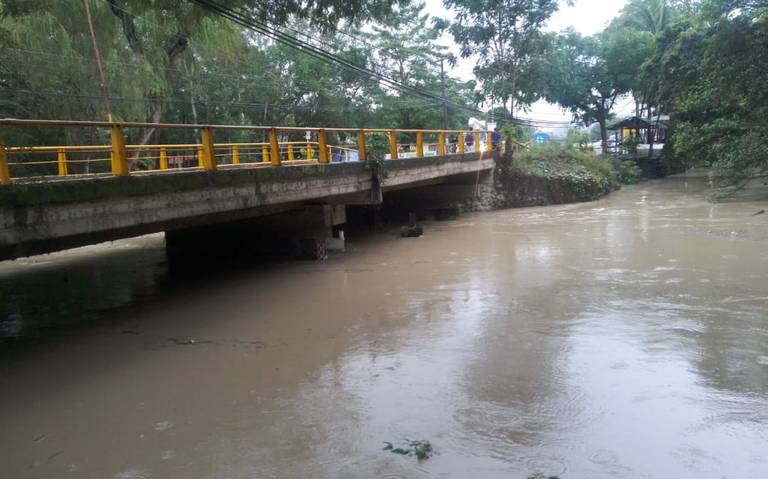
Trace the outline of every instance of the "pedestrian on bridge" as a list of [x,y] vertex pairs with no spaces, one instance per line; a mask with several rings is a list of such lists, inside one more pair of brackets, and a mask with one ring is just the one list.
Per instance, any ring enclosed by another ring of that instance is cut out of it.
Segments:
[[494,130],[491,135],[491,146],[493,150],[496,150],[500,142],[501,138],[501,136],[498,130],[498,128],[494,128]]
[[468,132],[466,135],[466,151],[469,152],[474,152],[474,134],[473,127],[470,127]]

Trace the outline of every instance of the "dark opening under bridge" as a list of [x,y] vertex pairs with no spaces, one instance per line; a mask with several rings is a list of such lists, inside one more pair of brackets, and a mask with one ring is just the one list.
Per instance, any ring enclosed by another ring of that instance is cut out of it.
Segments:
[[[200,245],[215,236],[228,235],[240,238],[256,235],[278,237],[309,238],[321,241],[333,235],[334,228],[346,222],[346,205],[375,205],[399,191],[410,190],[410,198],[422,207],[442,205],[472,194],[479,182],[488,180],[495,164],[490,131],[364,129],[50,121],[4,119],[0,123],[3,128],[49,127],[92,130],[94,138],[108,139],[108,144],[55,146],[0,146],[0,260],[9,259],[144,234],[165,231],[169,245]],[[146,128],[187,131],[200,137],[197,143],[180,144],[126,145],[126,132]],[[259,142],[216,142],[217,137],[230,137],[234,132],[264,139]],[[373,153],[386,161],[365,161],[376,147],[385,150]]]

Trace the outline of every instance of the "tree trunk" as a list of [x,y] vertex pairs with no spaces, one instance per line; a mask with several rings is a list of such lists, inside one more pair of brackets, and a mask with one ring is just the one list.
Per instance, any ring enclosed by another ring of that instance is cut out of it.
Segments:
[[[144,57],[145,53],[144,48],[141,42],[141,37],[136,27],[134,16],[126,14],[118,0],[108,0],[109,5],[112,12],[121,22],[123,33],[133,54],[138,57]],[[176,59],[188,48],[189,42],[188,34],[180,33],[172,44],[164,50],[168,58],[168,69],[165,74],[167,84],[170,84],[169,76]],[[147,123],[160,123],[163,116],[163,98],[158,94],[154,92],[148,92],[146,95],[150,103],[150,108]],[[148,128],[142,131],[136,143],[140,145],[146,145],[156,130],[155,128]]]
[[[155,94],[150,94],[148,98],[150,105],[150,112],[147,121],[149,123],[160,123],[162,118],[163,106],[163,101],[161,97]],[[146,128],[141,134],[136,144],[141,145],[145,145],[156,131],[156,128]]]
[[516,96],[517,80],[517,76],[513,65],[512,80],[512,89],[511,96],[510,113],[510,117],[513,121],[515,117]]
[[[190,102],[193,124],[198,124],[199,123],[198,119],[197,110],[194,98],[194,91],[193,86],[194,85],[190,84]],[[199,136],[199,132],[196,128],[194,131],[194,142],[196,143]]]
[[[268,111],[269,100],[265,100],[264,106],[263,117],[263,125],[267,125]],[[263,142],[267,142],[268,140],[267,131],[263,131],[262,134],[262,138]]]
[[650,160],[653,156],[653,150],[655,138],[656,134],[658,130],[658,126],[660,119],[661,113],[657,113],[656,127],[653,131],[653,134],[649,129],[649,153],[648,157]]
[[608,139],[607,124],[606,115],[600,112],[598,119],[599,124],[600,128],[601,138],[601,146],[603,155],[608,155]]

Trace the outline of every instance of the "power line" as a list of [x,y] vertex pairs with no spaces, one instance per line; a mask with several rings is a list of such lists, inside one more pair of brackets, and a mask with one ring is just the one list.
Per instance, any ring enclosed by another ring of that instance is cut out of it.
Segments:
[[[401,92],[440,102],[440,107],[450,104],[456,108],[497,119],[495,114],[482,111],[476,108],[465,105],[403,83],[362,66],[350,62],[340,57],[336,54],[316,47],[293,36],[286,34],[276,27],[259,21],[248,15],[223,6],[213,0],[190,0],[210,10],[215,13],[248,29],[256,31],[278,42],[282,43],[327,63],[335,63],[371,79],[372,77]],[[570,125],[571,122],[544,120],[538,119],[525,119],[521,121],[513,118],[512,123],[536,124],[554,127]],[[299,35],[316,40],[318,39],[293,27],[284,27]],[[362,42],[377,50],[374,45],[345,32],[346,36]],[[333,46],[326,43],[319,42],[327,46]],[[129,12],[122,10],[128,14],[134,16]]]
[[[370,81],[371,76],[398,91],[415,97],[420,100],[397,100],[389,98],[384,106],[395,105],[409,106],[423,108],[442,108],[447,102],[462,110],[483,115],[487,114],[476,108],[473,108],[421,90],[410,85],[401,84],[397,81],[375,72],[351,63],[354,67],[354,71]],[[283,107],[319,111],[362,111],[366,106],[318,107],[269,103],[274,107],[279,108]],[[516,119],[514,123],[531,126],[553,127],[566,125],[568,123],[549,120],[529,119]],[[206,101],[195,99],[197,104],[211,106],[239,106],[249,108],[261,108],[265,104],[250,104],[226,102]],[[253,75],[215,73],[215,72],[203,70],[197,74],[242,80],[246,77],[254,78]],[[261,77],[271,76],[278,81],[283,82],[287,79],[266,70]],[[24,92],[47,95],[60,95],[73,96],[69,93],[30,91]],[[39,51],[19,49],[8,49],[44,55],[61,57],[62,56]],[[146,102],[146,99],[115,97],[109,97],[123,101]],[[191,73],[184,70],[152,66],[157,69],[182,73]],[[79,56],[66,55],[77,60],[93,61],[93,59]],[[189,100],[169,100],[169,102],[188,103]],[[122,62],[109,62],[110,64],[126,67]],[[122,8],[118,8],[123,12],[135,17],[135,15]],[[326,63],[336,63],[323,58],[317,58]],[[307,84],[291,79],[298,86]],[[337,56],[332,53],[324,52],[330,56]],[[194,3],[215,3],[197,1]],[[491,117],[497,116],[492,113],[487,115]],[[245,25],[236,22],[242,26],[249,28]],[[406,87],[405,91],[399,87]],[[78,96],[85,99],[84,95]],[[440,104],[434,104],[437,100]],[[354,36],[347,34],[354,39]],[[392,84],[397,82],[397,86]]]
[[[265,106],[284,110],[297,111],[361,112],[371,111],[369,105],[316,106],[266,102],[262,103],[234,102],[226,100],[219,101],[196,99],[195,104],[202,108],[231,108],[240,111],[251,111],[261,113]],[[43,96],[51,98],[64,98],[69,99],[73,98],[95,102],[100,101],[101,97],[94,95],[81,94],[70,92],[32,90],[5,88],[0,88],[0,94],[5,93],[21,94],[33,96]],[[138,98],[110,95],[110,100],[115,103],[146,103],[150,101],[145,98]],[[438,109],[442,107],[433,103],[426,103],[418,101],[407,103],[403,102],[403,105],[418,108],[431,108]],[[167,97],[163,100],[168,103],[185,105],[191,103],[189,99]],[[520,119],[520,123],[532,127],[550,127],[550,124],[541,124],[525,119]]]
[[[445,104],[450,104],[455,108],[496,119],[496,115],[491,112],[484,112],[480,110],[405,84],[362,66],[350,62],[330,52],[323,50],[286,33],[277,28],[259,21],[245,14],[223,6],[212,0],[190,0],[193,2],[245,28],[262,34],[276,41],[284,44],[296,50],[325,62],[336,64],[370,79],[374,79],[390,88],[409,94]],[[512,123],[528,125],[532,122],[523,122],[513,119]],[[563,125],[563,122],[550,122],[550,126]]]
[[[384,75],[348,61],[333,53],[318,48],[308,43],[252,18],[225,7],[211,0],[190,0],[248,29],[253,30],[308,55],[328,63],[334,63],[371,79],[375,79],[394,89],[426,98],[444,100],[435,95],[401,83]],[[464,105],[456,104],[463,108],[468,108]]]

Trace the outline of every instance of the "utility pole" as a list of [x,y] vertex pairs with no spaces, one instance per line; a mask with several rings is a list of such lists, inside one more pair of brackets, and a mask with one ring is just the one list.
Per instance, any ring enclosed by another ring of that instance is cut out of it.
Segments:
[[447,129],[448,120],[448,116],[446,98],[445,72],[444,71],[444,59],[441,55],[440,62],[440,72],[442,89],[443,107],[443,130]]
[[105,111],[107,115],[107,118],[110,123],[113,121],[109,97],[107,91],[107,86],[97,41],[90,12],[89,4],[89,0],[83,0],[83,3],[88,27],[91,39],[98,71],[100,83],[100,86],[103,98]]

